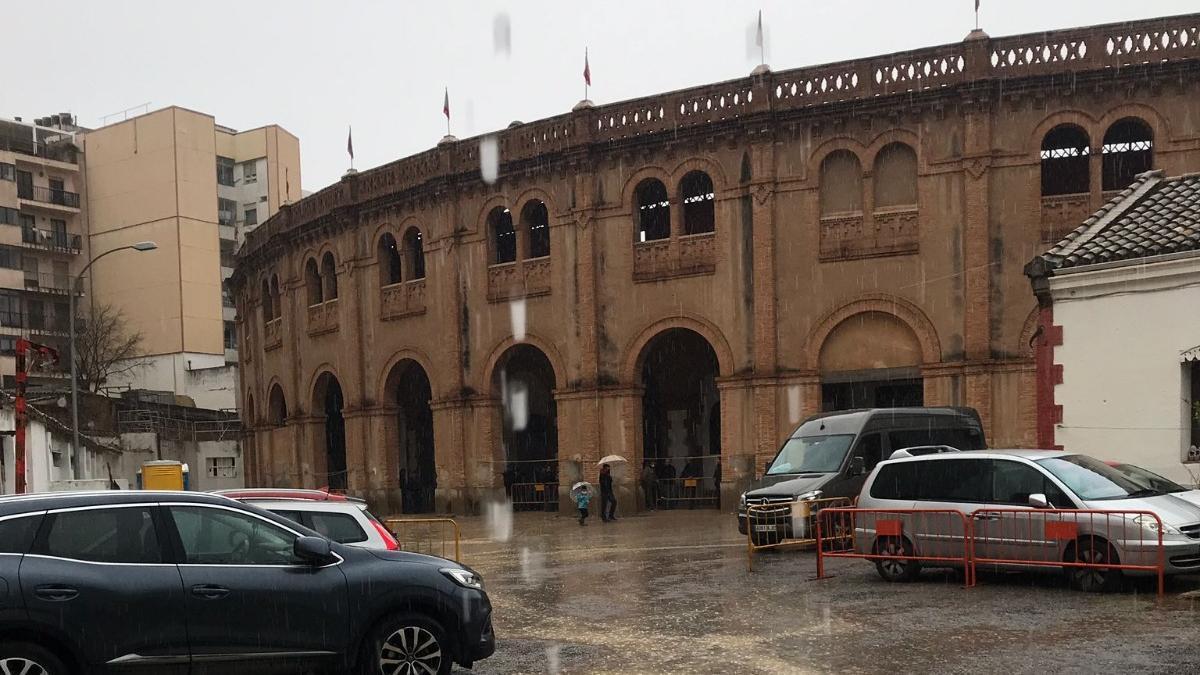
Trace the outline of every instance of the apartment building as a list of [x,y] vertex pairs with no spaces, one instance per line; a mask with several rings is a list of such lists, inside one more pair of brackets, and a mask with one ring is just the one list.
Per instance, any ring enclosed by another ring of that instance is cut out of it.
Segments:
[[234,254],[243,237],[285,204],[300,198],[299,140],[275,124],[241,132],[217,124],[213,116],[178,107],[169,107],[79,134],[85,164],[89,245],[96,254],[139,241],[155,240],[159,250],[133,260],[120,253],[96,262],[91,273],[95,301],[121,307],[132,328],[143,333],[144,366],[108,385],[173,392],[209,409],[236,408],[237,356],[234,306],[222,283],[232,274]]
[[78,128],[70,114],[59,114],[31,121],[0,119],[0,379],[9,388],[15,371],[14,349],[17,338],[23,337],[58,348],[66,355],[69,317],[69,297],[76,274],[86,263],[88,250],[86,219],[82,194],[84,187]]

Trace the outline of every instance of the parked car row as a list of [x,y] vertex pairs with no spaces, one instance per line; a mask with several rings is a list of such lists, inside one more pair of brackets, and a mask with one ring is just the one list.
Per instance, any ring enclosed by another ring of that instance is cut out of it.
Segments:
[[361,504],[348,500],[291,494],[244,494],[242,502],[223,495],[188,492],[109,491],[26,495],[0,498],[0,668],[24,675],[62,675],[78,673],[285,673],[310,671],[448,673],[453,662],[468,666],[494,652],[490,602],[479,575],[464,565],[440,558],[395,550],[395,542]]

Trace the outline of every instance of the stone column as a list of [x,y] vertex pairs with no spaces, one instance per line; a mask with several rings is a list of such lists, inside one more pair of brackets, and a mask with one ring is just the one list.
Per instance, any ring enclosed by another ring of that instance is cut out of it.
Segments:
[[748,415],[752,413],[755,427],[752,454],[773,450],[777,443],[777,401],[772,384],[777,368],[776,286],[774,201],[774,144],[767,142],[750,146],[751,172],[755,182],[750,188],[751,202],[752,251],[754,295],[753,300],[753,366],[756,379],[762,383],[761,391],[755,393],[751,410],[746,411]]

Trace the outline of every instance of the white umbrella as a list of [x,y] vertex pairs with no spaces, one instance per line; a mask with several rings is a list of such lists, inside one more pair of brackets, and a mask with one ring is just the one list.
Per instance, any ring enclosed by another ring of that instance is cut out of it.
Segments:
[[583,481],[579,481],[572,486],[571,491],[572,493],[581,492],[589,492],[593,489],[589,482]]
[[618,464],[627,463],[626,459],[618,455],[610,455],[600,459],[597,463],[597,465],[610,464]]

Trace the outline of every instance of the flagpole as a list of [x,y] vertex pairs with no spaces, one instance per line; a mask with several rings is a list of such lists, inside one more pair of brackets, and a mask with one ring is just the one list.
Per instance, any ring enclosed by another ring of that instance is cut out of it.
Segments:
[[765,64],[765,33],[762,24],[762,12],[760,8],[759,12],[758,23],[760,54],[760,64]]
[[[582,100],[588,100],[589,87],[588,78],[585,77],[585,95]],[[588,67],[588,49],[585,45],[585,69],[589,68]]]

